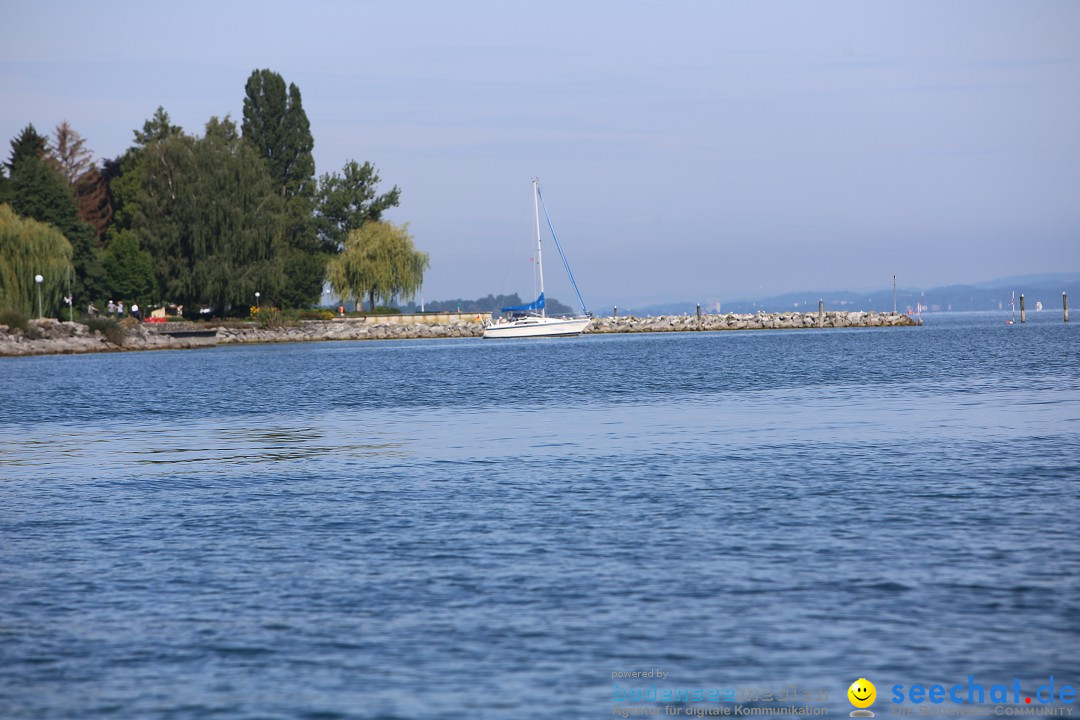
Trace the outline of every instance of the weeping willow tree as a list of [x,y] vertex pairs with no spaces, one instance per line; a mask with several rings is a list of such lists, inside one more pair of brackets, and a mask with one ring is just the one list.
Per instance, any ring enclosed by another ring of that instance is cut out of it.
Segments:
[[375,308],[377,299],[389,304],[394,299],[411,300],[422,285],[424,272],[430,265],[429,254],[416,250],[406,224],[400,226],[384,221],[369,221],[357,230],[350,230],[342,251],[331,259],[328,268],[329,282],[339,296],[367,297],[371,309]]
[[30,315],[36,315],[37,299],[35,276],[40,274],[44,278],[41,289],[44,315],[56,315],[61,307],[61,302],[72,276],[72,246],[64,236],[51,225],[18,216],[8,205],[0,205],[0,309],[14,309]]
[[234,124],[227,116],[223,121],[213,117],[207,124],[205,138],[174,134],[146,145],[138,167],[139,183],[135,196],[132,228],[139,238],[140,248],[150,255],[157,284],[157,299],[191,307],[210,306],[223,313],[235,306],[246,308],[255,301],[254,293],[259,290],[265,301],[277,302],[277,292],[284,284],[283,262],[287,226],[280,198],[264,164],[254,148],[242,140]]

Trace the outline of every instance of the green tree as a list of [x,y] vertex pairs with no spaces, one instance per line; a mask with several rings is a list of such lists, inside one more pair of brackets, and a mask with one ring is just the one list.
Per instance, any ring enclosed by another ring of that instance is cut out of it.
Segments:
[[107,197],[112,213],[111,220],[105,233],[110,236],[124,230],[129,230],[133,228],[134,219],[137,214],[138,197],[141,191],[142,178],[141,169],[142,148],[130,148],[115,159],[107,159],[103,162],[101,173],[104,179]]
[[341,174],[328,173],[321,176],[319,182],[318,203],[316,209],[316,221],[321,240],[330,252],[337,252],[351,231],[361,229],[366,222],[381,220],[383,212],[399,205],[400,189],[396,186],[384,194],[376,194],[380,178],[375,168],[369,161],[361,165],[352,159],[344,165]]
[[223,314],[236,305],[247,307],[258,290],[269,302],[275,302],[284,280],[282,271],[287,221],[275,185],[255,150],[242,140],[233,121],[211,118],[202,139],[179,135],[152,142],[143,148],[133,227],[152,258],[160,301],[180,302],[190,309],[207,304]]
[[279,304],[296,307],[311,306],[321,295],[328,256],[319,243],[316,226],[312,216],[315,203],[316,184],[314,178],[315,166],[312,152],[314,144],[309,122],[303,107],[299,88],[293,84],[286,85],[282,76],[267,69],[253,71],[245,86],[242,129],[244,140],[252,146],[265,161],[269,174],[284,202],[284,211],[287,219],[286,246],[280,253],[285,279],[278,293]]
[[66,283],[71,271],[72,246],[60,232],[51,225],[20,217],[7,205],[0,205],[0,309],[16,309],[28,314],[36,314],[37,292],[35,275],[41,274],[44,279],[41,287],[44,312],[52,316],[60,310],[61,297],[66,291]]
[[12,207],[21,216],[52,224],[63,232],[70,231],[78,221],[77,213],[72,192],[55,166],[43,157],[31,156],[20,159],[12,173]]
[[431,265],[428,254],[416,250],[406,224],[399,226],[388,222],[372,221],[349,233],[342,252],[330,260],[328,271],[331,285],[340,296],[368,297],[369,308],[374,309],[377,299],[389,305],[395,298],[411,300],[422,285],[424,272]]
[[146,305],[153,299],[154,283],[153,265],[150,255],[141,249],[138,239],[133,232],[124,230],[110,241],[103,255],[102,262],[105,274],[105,284],[110,298],[117,298]]
[[44,158],[47,150],[48,139],[37,132],[33,125],[29,123],[10,144],[12,149],[7,164],[8,170],[13,174],[20,163],[24,160],[30,158]]
[[310,201],[314,196],[315,188],[314,181],[315,165],[312,153],[314,144],[309,121],[303,108],[299,88],[290,82],[288,90],[281,75],[268,69],[253,71],[245,86],[242,129],[244,139],[252,144],[267,162],[271,178],[278,184],[282,198],[302,198]]
[[170,137],[179,136],[183,134],[182,128],[172,124],[169,116],[162,106],[159,106],[152,117],[145,122],[142,129],[134,131],[136,146],[144,146],[156,141],[164,140]]
[[[163,142],[172,138],[181,138],[185,135],[180,127],[172,124],[169,115],[160,105],[153,115],[144,122],[141,130],[133,130],[135,144],[118,157],[104,160],[101,170],[104,188],[104,202],[107,206],[110,217],[105,234],[111,239],[126,230],[134,230],[136,217],[140,214],[139,199],[143,191],[143,166],[146,146]],[[102,206],[91,201],[91,205]]]
[[21,158],[15,165],[11,180],[10,196],[12,208],[19,216],[51,224],[65,236],[74,249],[73,259],[74,273],[72,290],[78,304],[97,296],[101,289],[102,273],[94,229],[79,218],[73,191],[66,183],[56,164],[43,157],[29,155]]

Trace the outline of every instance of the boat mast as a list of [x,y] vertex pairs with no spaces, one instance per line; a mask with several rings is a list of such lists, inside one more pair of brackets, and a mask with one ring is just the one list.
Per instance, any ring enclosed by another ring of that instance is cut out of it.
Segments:
[[[532,182],[534,193],[534,210],[537,246],[536,253],[536,259],[539,276],[539,286],[541,297],[544,295],[544,287],[542,263],[541,248],[541,242],[539,216],[538,179],[534,178]],[[541,309],[541,317],[546,316],[546,300],[544,305]]]

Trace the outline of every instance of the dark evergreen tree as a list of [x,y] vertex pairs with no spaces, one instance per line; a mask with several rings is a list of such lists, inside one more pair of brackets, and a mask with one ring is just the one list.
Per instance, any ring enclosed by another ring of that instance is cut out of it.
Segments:
[[29,123],[10,144],[12,149],[8,160],[6,164],[9,171],[13,174],[21,161],[30,158],[42,158],[46,155],[48,139],[37,132],[33,125]]
[[30,156],[21,157],[15,165],[12,175],[12,207],[20,216],[51,224],[65,234],[74,228],[78,220],[73,194],[58,170],[42,156]]
[[77,303],[81,304],[92,298],[96,298],[101,289],[102,271],[95,244],[96,232],[79,218],[73,192],[60,173],[58,166],[41,155],[23,154],[14,164],[11,182],[11,206],[20,216],[51,224],[65,236],[74,249],[72,260],[75,272],[72,289]]
[[183,134],[180,126],[172,125],[168,114],[163,107],[159,106],[152,117],[145,122],[142,129],[134,131],[136,146],[144,146],[154,141],[158,141]]

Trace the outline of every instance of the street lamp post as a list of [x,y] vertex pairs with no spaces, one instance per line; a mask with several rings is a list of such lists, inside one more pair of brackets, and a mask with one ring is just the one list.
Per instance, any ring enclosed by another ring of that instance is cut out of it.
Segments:
[[260,301],[261,293],[257,291],[256,290],[255,294],[257,309],[261,309]]
[[38,302],[39,320],[43,318],[42,303],[42,294],[41,285],[44,279],[41,274],[37,274],[34,279],[37,285]]

